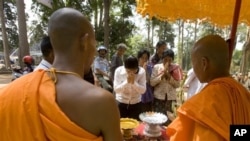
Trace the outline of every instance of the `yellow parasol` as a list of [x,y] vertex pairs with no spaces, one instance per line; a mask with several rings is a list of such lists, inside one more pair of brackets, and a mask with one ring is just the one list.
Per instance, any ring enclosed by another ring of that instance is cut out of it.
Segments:
[[136,0],[137,4],[137,12],[144,16],[148,15],[150,17],[155,17],[161,20],[174,21],[178,19],[190,20],[194,20],[198,19],[203,20],[208,20],[220,26],[233,25],[231,30],[229,47],[230,51],[230,59],[231,61],[232,54],[235,44],[234,45],[235,40],[235,36],[238,22],[245,23],[250,25],[250,0]]

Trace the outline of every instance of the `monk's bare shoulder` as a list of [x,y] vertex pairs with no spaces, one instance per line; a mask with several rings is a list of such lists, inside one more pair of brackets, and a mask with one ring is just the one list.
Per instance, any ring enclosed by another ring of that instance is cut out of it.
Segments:
[[[95,86],[86,82],[87,84],[86,83],[86,88],[84,88],[85,90],[80,93],[85,97],[85,96],[88,97],[89,100],[92,99],[94,103],[95,99],[98,102],[108,100],[113,100],[115,99],[114,95],[104,89],[100,87]],[[100,100],[101,99],[103,100]]]
[[119,118],[118,112],[118,107],[116,104],[115,97],[109,92],[105,90],[100,87],[95,86],[85,81],[69,81],[73,83],[69,84],[67,80],[60,86],[59,93],[57,93],[57,100],[59,105],[61,109],[69,118],[72,121],[84,129],[96,135],[100,135],[102,131],[106,126],[107,122],[105,121],[110,121],[115,120]]

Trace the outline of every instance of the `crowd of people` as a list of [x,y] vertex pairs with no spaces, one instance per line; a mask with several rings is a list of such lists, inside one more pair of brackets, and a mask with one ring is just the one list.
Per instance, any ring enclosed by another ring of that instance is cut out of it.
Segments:
[[[122,135],[120,129],[120,118],[131,118],[139,120],[139,114],[148,111],[153,111],[165,114],[169,119],[164,125],[168,126],[166,133],[172,141],[211,140],[216,141],[229,140],[229,124],[250,124],[250,95],[248,90],[231,76],[229,72],[229,54],[227,42],[218,35],[208,35],[197,41],[191,51],[191,57],[193,68],[189,71],[187,80],[183,80],[183,73],[181,67],[174,63],[175,53],[168,48],[166,42],[160,40],[156,45],[156,52],[152,54],[144,47],[134,55],[124,56],[128,46],[123,43],[118,44],[116,53],[111,57],[111,62],[107,60],[108,48],[102,45],[96,47],[95,33],[91,24],[83,14],[73,8],[61,8],[51,15],[48,26],[48,35],[41,40],[41,51],[43,55],[43,59],[33,72],[14,81],[0,90],[0,140],[8,141],[17,140],[45,140],[114,141],[122,141]],[[178,109],[178,114],[177,118],[172,118],[177,99],[177,90],[181,85],[181,81],[185,81],[184,86],[189,92],[188,100]],[[249,78],[243,81],[249,84]],[[195,79],[197,85],[190,82]]]
[[244,75],[242,73],[238,73],[238,72],[232,76],[234,78],[243,85],[250,91],[250,72],[248,72],[248,73]]

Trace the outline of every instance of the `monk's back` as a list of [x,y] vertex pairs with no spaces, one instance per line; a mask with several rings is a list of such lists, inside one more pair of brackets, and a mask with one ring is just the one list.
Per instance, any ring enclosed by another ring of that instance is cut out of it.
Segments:
[[[67,76],[69,77],[64,77],[60,78],[59,76],[58,80],[59,80],[56,86],[56,100],[59,106],[66,115],[74,122],[81,127],[87,130],[96,135],[100,135],[101,129],[98,127],[99,123],[98,121],[100,120],[102,114],[106,114],[107,113],[103,113],[102,107],[105,103],[106,104],[112,100],[114,100],[114,97],[108,92],[87,82],[88,81],[82,81],[80,77],[77,81],[73,76]],[[93,116],[99,114],[101,116]],[[92,109],[95,108],[95,110]],[[101,101],[99,100],[102,99]]]

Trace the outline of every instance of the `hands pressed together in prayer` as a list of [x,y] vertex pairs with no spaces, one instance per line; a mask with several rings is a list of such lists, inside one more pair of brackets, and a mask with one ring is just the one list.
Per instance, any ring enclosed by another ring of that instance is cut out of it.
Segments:
[[127,82],[133,84],[134,84],[135,78],[135,74],[133,73],[128,73]]
[[147,67],[148,61],[144,63],[143,66],[144,70],[147,70]]
[[167,62],[164,66],[164,71],[162,75],[162,79],[165,78],[166,80],[170,79],[171,76],[169,70],[169,62]]

